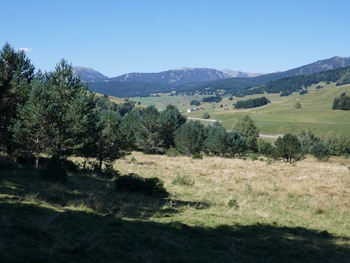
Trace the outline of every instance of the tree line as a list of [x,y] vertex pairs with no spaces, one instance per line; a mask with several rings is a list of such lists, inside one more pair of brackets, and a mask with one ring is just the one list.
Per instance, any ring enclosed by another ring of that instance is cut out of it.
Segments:
[[238,100],[235,105],[234,107],[235,109],[246,108],[253,108],[263,106],[271,102],[264,96],[262,97],[245,100]]

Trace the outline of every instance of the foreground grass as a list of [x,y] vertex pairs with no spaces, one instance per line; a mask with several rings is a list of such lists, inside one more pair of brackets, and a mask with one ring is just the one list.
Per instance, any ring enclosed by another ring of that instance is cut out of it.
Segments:
[[157,177],[164,181],[164,186],[169,194],[168,198],[150,197],[139,194],[115,191],[115,181],[81,173],[69,175],[68,181],[63,183],[39,181],[34,170],[7,168],[0,170],[0,256],[3,262],[84,262],[88,261],[109,262],[350,262],[350,210],[348,203],[350,196],[350,160],[341,158],[332,159],[325,163],[319,163],[310,158],[291,165],[282,162],[258,161],[209,157],[199,160],[183,157],[152,156],[136,152],[116,162],[115,167],[122,174],[135,173],[145,178]]

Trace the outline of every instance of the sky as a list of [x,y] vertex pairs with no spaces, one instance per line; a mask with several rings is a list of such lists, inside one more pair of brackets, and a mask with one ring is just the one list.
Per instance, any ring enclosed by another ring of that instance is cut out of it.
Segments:
[[349,19],[350,1],[346,0],[223,0],[100,0],[93,1],[86,0],[2,0],[1,7],[0,43],[1,47],[7,42],[16,49],[23,49],[36,68],[45,71],[53,70],[62,57],[74,66],[84,66],[92,68],[111,78],[129,72],[158,72],[182,67],[228,69],[259,73],[267,73],[286,70],[335,56],[350,57],[350,48]]

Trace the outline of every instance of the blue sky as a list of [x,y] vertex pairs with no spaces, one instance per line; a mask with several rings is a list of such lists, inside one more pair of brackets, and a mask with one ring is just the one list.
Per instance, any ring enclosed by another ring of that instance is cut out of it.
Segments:
[[243,1],[227,0],[198,1],[190,0],[142,0],[114,0],[100,0],[96,1],[82,0],[40,0],[30,1],[4,0],[2,4],[0,35],[1,47],[8,41],[15,49],[26,48],[28,56],[36,67],[46,71],[53,70],[58,61],[63,57],[75,66],[85,66],[90,67],[110,77],[130,72],[154,72],[183,67],[201,67],[221,69],[226,68],[251,72],[267,72],[281,71],[335,56],[350,57],[350,48],[349,19],[350,1],[344,0],[327,1],[323,0],[264,0],[247,0]]

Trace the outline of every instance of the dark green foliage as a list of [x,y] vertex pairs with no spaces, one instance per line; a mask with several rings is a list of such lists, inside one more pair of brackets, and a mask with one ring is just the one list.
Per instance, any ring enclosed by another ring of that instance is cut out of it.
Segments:
[[121,118],[119,113],[109,112],[100,112],[100,119],[97,125],[98,129],[97,130],[96,150],[95,155],[99,161],[99,170],[102,171],[102,165],[103,161],[111,162],[115,160],[120,158],[125,155],[125,145],[124,136],[121,130]]
[[203,97],[202,102],[208,102],[210,103],[215,102],[217,103],[221,101],[222,99],[222,97],[218,95],[215,96]]
[[348,96],[344,93],[343,93],[339,96],[341,97],[337,97],[334,99],[332,109],[335,110],[350,110],[350,96]]
[[167,148],[166,155],[169,157],[176,157],[182,154],[175,148],[171,147],[168,149]]
[[317,91],[318,89],[322,89],[324,87],[321,85],[317,85],[316,87]]
[[118,107],[117,104],[109,100],[108,96],[104,96],[106,95],[102,96],[95,96],[94,98],[95,108],[106,111],[118,111]]
[[41,79],[38,77],[32,81],[28,99],[22,107],[18,107],[17,112],[17,119],[12,126],[11,129],[13,133],[13,139],[21,148],[24,152],[28,152],[35,155],[36,159],[36,167],[39,167],[39,158],[41,153],[49,148],[52,144],[50,137],[54,131],[50,121],[50,115],[49,108],[50,104],[48,91]]
[[242,136],[246,138],[246,141],[247,149],[253,151],[257,151],[258,149],[257,143],[257,139],[259,135],[259,131],[252,119],[247,115],[246,115],[242,117],[239,117],[237,121],[233,127],[233,130],[235,130]]
[[321,141],[319,141],[312,145],[309,150],[310,154],[311,154],[316,158],[321,161],[322,160],[327,161],[330,155],[330,151],[326,145]]
[[154,106],[150,106],[140,112],[140,119],[139,126],[136,131],[136,146],[141,150],[146,153],[155,154],[164,152],[163,143],[163,139],[160,132],[160,114]]
[[160,136],[162,137],[164,146],[166,148],[174,147],[175,145],[174,139],[175,133],[175,132],[179,127],[185,123],[186,123],[186,117],[180,113],[180,112],[177,107],[172,105],[168,105],[166,109],[160,113],[159,119],[160,121]]
[[229,99],[231,102],[233,100],[233,96],[230,96]]
[[320,138],[316,137],[310,130],[306,129],[302,129],[298,135],[298,138],[301,145],[301,149],[304,155],[310,153],[310,147],[320,141],[321,141]]
[[95,106],[98,109],[105,111],[110,111],[119,112],[122,117],[128,113],[134,108],[135,104],[135,102],[131,100],[127,99],[125,99],[125,102],[117,105],[115,102],[110,101],[107,95],[102,95],[104,96],[95,96],[94,100]]
[[339,156],[344,154],[346,153],[350,153],[350,142],[349,138],[348,138],[342,134],[340,134],[336,135],[333,131],[330,131],[326,136],[325,140],[324,141],[325,145],[327,146],[329,150],[331,155]]
[[251,108],[260,107],[265,105],[271,102],[265,97],[260,97],[258,98],[251,99],[245,100],[238,100],[234,107],[235,109],[246,108]]
[[280,97],[288,96],[292,94],[290,91],[282,91],[280,95]]
[[198,153],[202,150],[203,143],[205,139],[205,134],[203,125],[198,121],[192,121],[192,120],[184,124],[176,131],[175,136],[175,144],[177,149],[182,153],[189,156]]
[[231,132],[227,132],[225,140],[226,142],[226,152],[232,156],[232,157],[236,155],[236,154],[240,155],[244,155],[246,152],[247,151],[246,138],[242,136],[236,131],[229,131]]
[[66,61],[63,59],[57,64],[54,72],[46,74],[46,80],[45,84],[48,91],[50,104],[49,107],[49,120],[53,128],[50,137],[51,143],[52,141],[51,151],[60,155],[68,153],[77,148],[79,148],[80,140],[85,136],[88,131],[84,129],[86,126],[87,116],[92,113],[94,107],[93,96],[87,89],[79,78],[75,77],[73,73],[73,67]]
[[286,161],[292,162],[294,160],[299,160],[302,156],[302,152],[301,145],[297,136],[290,134],[286,134],[281,138],[280,136],[275,143],[276,145],[276,149],[278,156],[283,158]]
[[30,88],[29,85],[34,76],[34,67],[23,51],[17,52],[6,42],[0,53],[0,149],[4,150],[9,154],[11,154],[15,148],[15,146],[12,141],[12,130],[8,129],[16,117],[16,111],[17,107],[21,107],[27,99]]
[[298,135],[298,138],[301,145],[302,150],[305,154],[309,153],[309,148],[318,141],[320,140],[319,138],[315,137],[315,135],[308,129],[302,129]]
[[209,119],[210,117],[209,113],[207,112],[206,111],[203,115],[203,119]]
[[164,187],[164,183],[158,178],[154,177],[155,178],[145,178],[141,177],[136,174],[131,173],[131,174],[126,175],[118,177],[115,181],[116,185],[116,190],[125,192],[142,194],[148,196],[166,198],[164,197],[170,196]]
[[271,157],[275,157],[276,153],[276,149],[270,142],[265,140],[259,139],[258,144],[258,150],[259,154],[266,155],[264,156]]
[[205,152],[210,153],[216,155],[223,155],[226,153],[227,149],[226,134],[226,130],[219,122],[215,122],[215,123],[206,127],[206,138],[204,142],[204,147],[203,147]]
[[202,160],[203,158],[202,154],[200,153],[195,153],[194,155],[193,153],[192,159],[198,159]]
[[299,95],[303,95],[308,94],[308,90],[304,89],[300,91],[299,94]]
[[133,109],[133,110],[125,115],[122,120],[121,131],[123,134],[126,147],[126,149],[131,150],[136,149],[136,135],[138,128],[139,130],[141,119],[139,110],[135,109]]
[[192,100],[190,103],[190,105],[198,106],[202,104],[197,100]]
[[228,206],[231,208],[239,208],[238,201],[235,199],[230,199],[228,202]]

